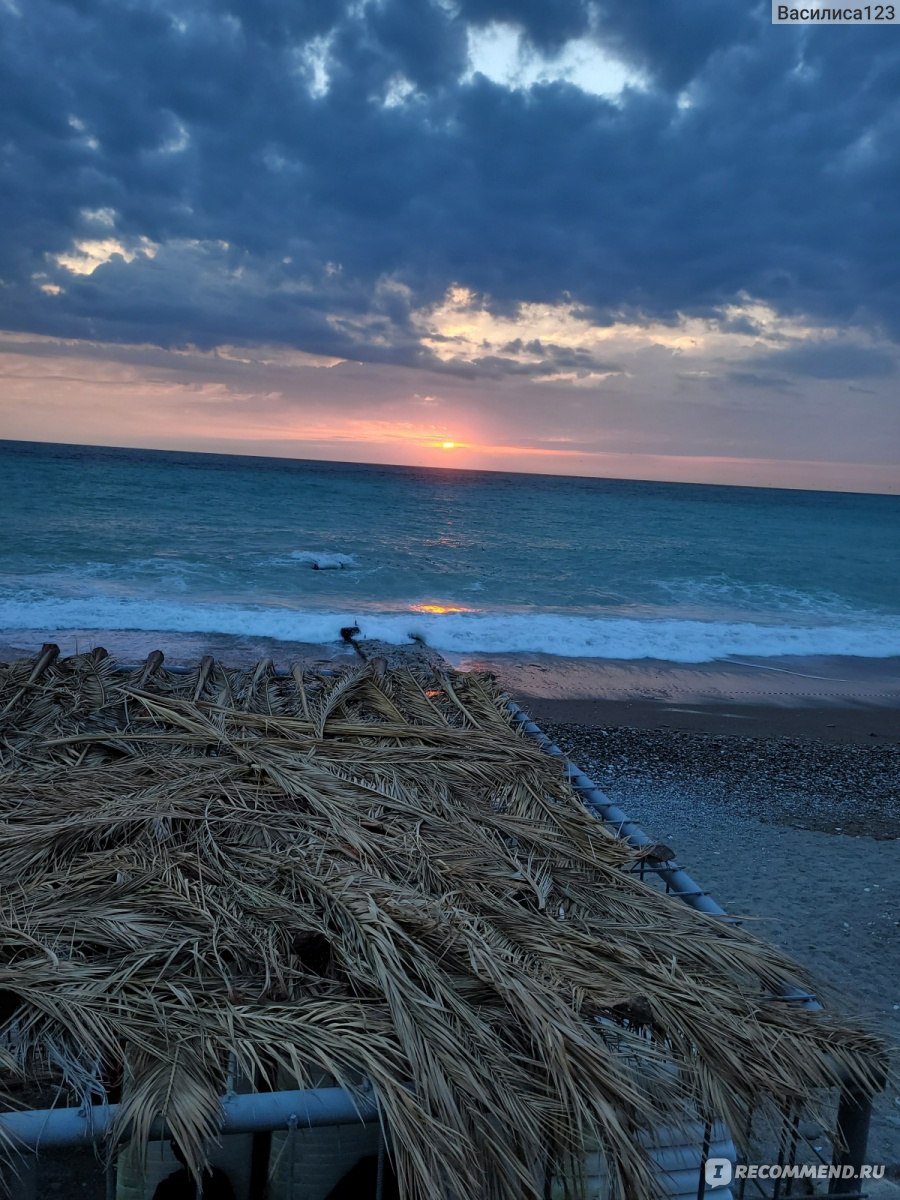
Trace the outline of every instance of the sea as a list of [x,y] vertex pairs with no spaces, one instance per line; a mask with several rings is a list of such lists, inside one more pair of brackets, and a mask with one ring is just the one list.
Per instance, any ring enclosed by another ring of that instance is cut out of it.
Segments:
[[900,655],[900,497],[391,466],[0,441],[0,639],[73,633],[102,645],[95,631],[119,631],[117,645],[140,655],[160,643],[170,652],[213,635],[240,638],[242,643],[335,645],[342,627],[357,625],[363,636],[401,643],[416,635],[446,654],[533,654],[581,658],[701,663],[752,656],[843,655],[878,658]]

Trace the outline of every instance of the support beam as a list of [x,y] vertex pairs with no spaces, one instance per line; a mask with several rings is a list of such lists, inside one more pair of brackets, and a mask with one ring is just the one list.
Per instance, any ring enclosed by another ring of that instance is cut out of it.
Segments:
[[[865,1160],[872,1109],[871,1097],[857,1088],[845,1087],[841,1094],[837,1115],[836,1146],[832,1165],[851,1169],[857,1178]],[[832,1179],[829,1185],[829,1195],[834,1196],[841,1194],[847,1183],[843,1179]]]
[[[368,1123],[377,1120],[377,1108],[373,1100],[363,1097],[355,1098],[342,1088],[320,1088],[307,1090],[231,1095],[222,1101],[221,1133],[226,1134],[343,1124]],[[18,1149],[33,1151],[40,1149],[78,1145],[102,1140],[109,1134],[119,1109],[118,1105],[99,1106],[0,1113],[0,1134],[7,1135]],[[151,1140],[167,1136],[163,1122],[156,1122],[151,1133]]]

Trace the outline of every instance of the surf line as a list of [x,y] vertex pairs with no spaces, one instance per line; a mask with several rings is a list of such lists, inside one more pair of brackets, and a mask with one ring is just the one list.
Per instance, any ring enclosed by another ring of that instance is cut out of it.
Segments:
[[829,677],[803,673],[789,669],[781,668],[755,663],[751,663],[729,658],[726,661],[735,665],[742,665],[748,667],[782,673],[790,674],[798,677],[828,681],[841,682],[851,682],[849,680],[837,677]]

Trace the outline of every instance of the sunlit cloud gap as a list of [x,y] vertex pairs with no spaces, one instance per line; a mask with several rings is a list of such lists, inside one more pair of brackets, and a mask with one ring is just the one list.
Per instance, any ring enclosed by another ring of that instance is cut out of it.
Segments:
[[551,57],[544,55],[529,45],[520,30],[511,25],[497,22],[482,27],[470,26],[468,30],[469,79],[478,73],[507,88],[524,89],[540,83],[566,82],[590,94],[615,99],[626,86],[641,87],[646,82],[640,74],[600,49],[596,42],[588,38],[573,39],[567,42],[558,55]]

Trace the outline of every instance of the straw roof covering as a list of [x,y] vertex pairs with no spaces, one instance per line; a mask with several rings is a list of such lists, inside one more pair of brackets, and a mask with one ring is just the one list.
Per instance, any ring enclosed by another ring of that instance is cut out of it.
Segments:
[[70,1097],[89,1093],[126,1062],[119,1123],[140,1144],[161,1113],[196,1167],[216,1130],[229,1053],[250,1079],[277,1063],[306,1086],[326,1073],[348,1086],[370,1079],[391,1132],[405,1195],[510,1199],[542,1196],[547,1156],[559,1165],[595,1137],[607,1149],[615,1194],[646,1200],[657,1193],[636,1131],[712,1113],[740,1131],[751,1107],[804,1102],[845,1074],[870,1087],[879,1069],[879,1045],[868,1035],[766,997],[801,970],[742,930],[695,913],[628,872],[634,855],[581,807],[555,761],[515,730],[496,684],[485,675],[389,670],[381,660],[336,675],[276,676],[268,661],[246,672],[206,660],[188,676],[168,673],[157,656],[129,675],[100,652],[59,660],[51,647],[40,660],[0,665],[0,1069],[9,1078],[49,1069]]

